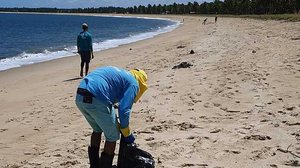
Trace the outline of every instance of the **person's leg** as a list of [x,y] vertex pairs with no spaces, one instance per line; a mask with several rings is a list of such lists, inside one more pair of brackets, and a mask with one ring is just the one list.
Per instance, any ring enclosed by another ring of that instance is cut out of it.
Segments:
[[110,142],[106,140],[105,143],[104,148],[104,152],[109,155],[114,155],[114,153],[116,145],[116,141],[112,142]]
[[81,62],[81,65],[80,76],[83,77],[83,72],[84,62]]
[[86,62],[85,69],[85,75],[88,75],[89,68],[89,64],[91,59],[91,52],[86,52],[85,55],[85,64]]
[[80,72],[80,76],[83,77],[83,74],[84,62],[85,61],[81,60],[81,66],[80,64],[81,67]]
[[104,135],[106,139],[104,147],[104,151],[101,153],[100,162],[100,167],[103,168],[111,168],[114,156],[114,152],[116,147],[116,142],[119,138],[120,134],[118,127],[118,125],[116,115],[114,109],[112,105],[96,100],[92,103],[97,103],[97,109],[102,109],[92,114],[96,121],[103,131]]
[[93,133],[91,135],[91,139],[90,146],[94,147],[98,147],[99,149],[100,145],[101,139],[101,134],[103,133],[99,132],[94,132],[93,130]]
[[77,94],[76,97],[76,104],[78,108],[84,116],[90,125],[93,129],[93,132],[91,136],[91,140],[90,145],[88,148],[88,153],[90,164],[90,168],[99,168],[100,164],[99,153],[100,144],[101,140],[101,135],[102,131],[100,127],[98,126],[96,122],[93,118],[89,113],[90,113],[88,109],[89,108],[90,108],[94,105],[92,104],[83,103],[83,96]]
[[83,71],[85,59],[84,58],[84,52],[81,52],[79,53],[81,58],[80,71],[80,76],[83,77]]
[[100,160],[100,164],[101,168],[112,168],[112,164],[114,156],[114,153],[116,145],[116,141],[112,142],[110,142],[106,140],[105,143],[104,150],[101,154]]
[[99,152],[101,139],[101,131],[100,133],[98,132],[93,132],[91,136],[91,140],[90,145],[88,148],[89,159],[90,163],[90,168],[99,168],[100,164]]
[[85,69],[85,75],[87,76],[88,75],[89,67],[89,62],[86,62]]

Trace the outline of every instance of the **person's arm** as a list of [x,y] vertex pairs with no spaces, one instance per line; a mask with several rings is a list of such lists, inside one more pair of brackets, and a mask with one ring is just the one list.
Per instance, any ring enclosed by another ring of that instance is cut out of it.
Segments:
[[138,87],[134,85],[130,85],[125,91],[125,92],[119,103],[119,110],[120,124],[121,128],[124,128],[129,127],[129,120],[132,106],[134,102],[134,99],[137,94],[138,90]]
[[94,58],[93,50],[92,37],[90,34],[89,39],[89,45],[91,53],[92,59]]
[[80,39],[78,34],[77,39],[77,51],[79,54],[80,50]]
[[129,122],[131,110],[136,94],[137,95],[139,87],[135,85],[130,85],[126,90],[124,94],[119,103],[119,115],[121,132],[124,137],[126,142],[126,138],[128,143],[132,143],[134,142],[134,138],[130,130],[129,126]]

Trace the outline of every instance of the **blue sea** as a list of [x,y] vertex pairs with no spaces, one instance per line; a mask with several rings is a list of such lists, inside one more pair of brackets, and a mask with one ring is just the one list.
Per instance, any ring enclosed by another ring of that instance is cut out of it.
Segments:
[[140,18],[126,17],[87,16],[71,15],[37,14],[26,14],[0,13],[0,67],[0,71],[35,63],[42,62],[69,56],[74,56],[77,50],[76,43],[77,35],[82,31],[81,26],[82,23],[87,23],[89,26],[89,32],[92,34],[94,51],[99,51],[142,40],[153,37],[159,34],[168,32],[178,27],[179,23],[171,20],[163,19]]

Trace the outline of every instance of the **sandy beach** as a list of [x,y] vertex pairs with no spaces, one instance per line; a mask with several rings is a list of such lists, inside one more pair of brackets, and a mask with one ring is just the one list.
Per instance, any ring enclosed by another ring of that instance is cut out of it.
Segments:
[[[156,17],[165,17],[184,22],[180,27],[171,32],[160,35],[153,38],[95,53],[95,57],[91,63],[91,69],[101,66],[112,65],[126,69],[141,68],[147,72],[149,80],[149,88],[139,103],[134,105],[130,125],[136,137],[136,143],[154,156],[157,168],[178,168],[183,167],[206,168],[276,168],[300,166],[300,26],[300,22],[270,21],[236,18],[219,18],[216,25],[213,17],[209,17],[206,25],[201,24],[204,18],[191,16],[173,16],[165,15]],[[0,168],[33,168],[60,167],[85,168],[89,166],[87,152],[91,129],[77,108],[74,102],[75,94],[79,81],[79,72],[80,56],[74,56],[0,72]],[[190,68],[179,68],[182,62],[189,64]],[[114,161],[116,165],[117,156]]]

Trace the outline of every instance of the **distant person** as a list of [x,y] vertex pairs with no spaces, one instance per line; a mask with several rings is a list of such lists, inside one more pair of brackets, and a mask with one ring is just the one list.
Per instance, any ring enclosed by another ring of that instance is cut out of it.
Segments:
[[215,17],[215,23],[217,23],[217,21],[218,17],[216,15]]
[[202,24],[205,25],[207,21],[207,18],[205,18]]
[[[130,144],[134,143],[135,138],[129,128],[130,127],[129,120],[133,103],[138,101],[139,99],[147,89],[147,75],[143,70],[135,69],[129,71],[119,68],[111,66],[98,68],[87,75],[83,79],[80,83],[77,91],[76,100],[76,104],[78,108],[84,116],[92,128],[93,130],[91,137],[90,145],[88,148],[88,152],[90,164],[90,168],[111,168],[114,156],[114,153],[116,145],[116,141],[120,139],[120,131],[124,137],[125,143]],[[105,139],[104,149],[99,160],[99,151],[102,131],[104,133]],[[118,113],[120,124],[118,123],[115,112],[114,106],[118,102]]]
[[88,31],[88,25],[85,23],[83,23],[82,26],[83,31],[77,36],[77,48],[79,55],[80,53],[81,59],[81,65],[80,76],[83,77],[83,70],[85,64],[85,75],[87,75],[89,70],[89,64],[92,57],[93,60],[94,56],[93,53],[92,38],[91,34]]

